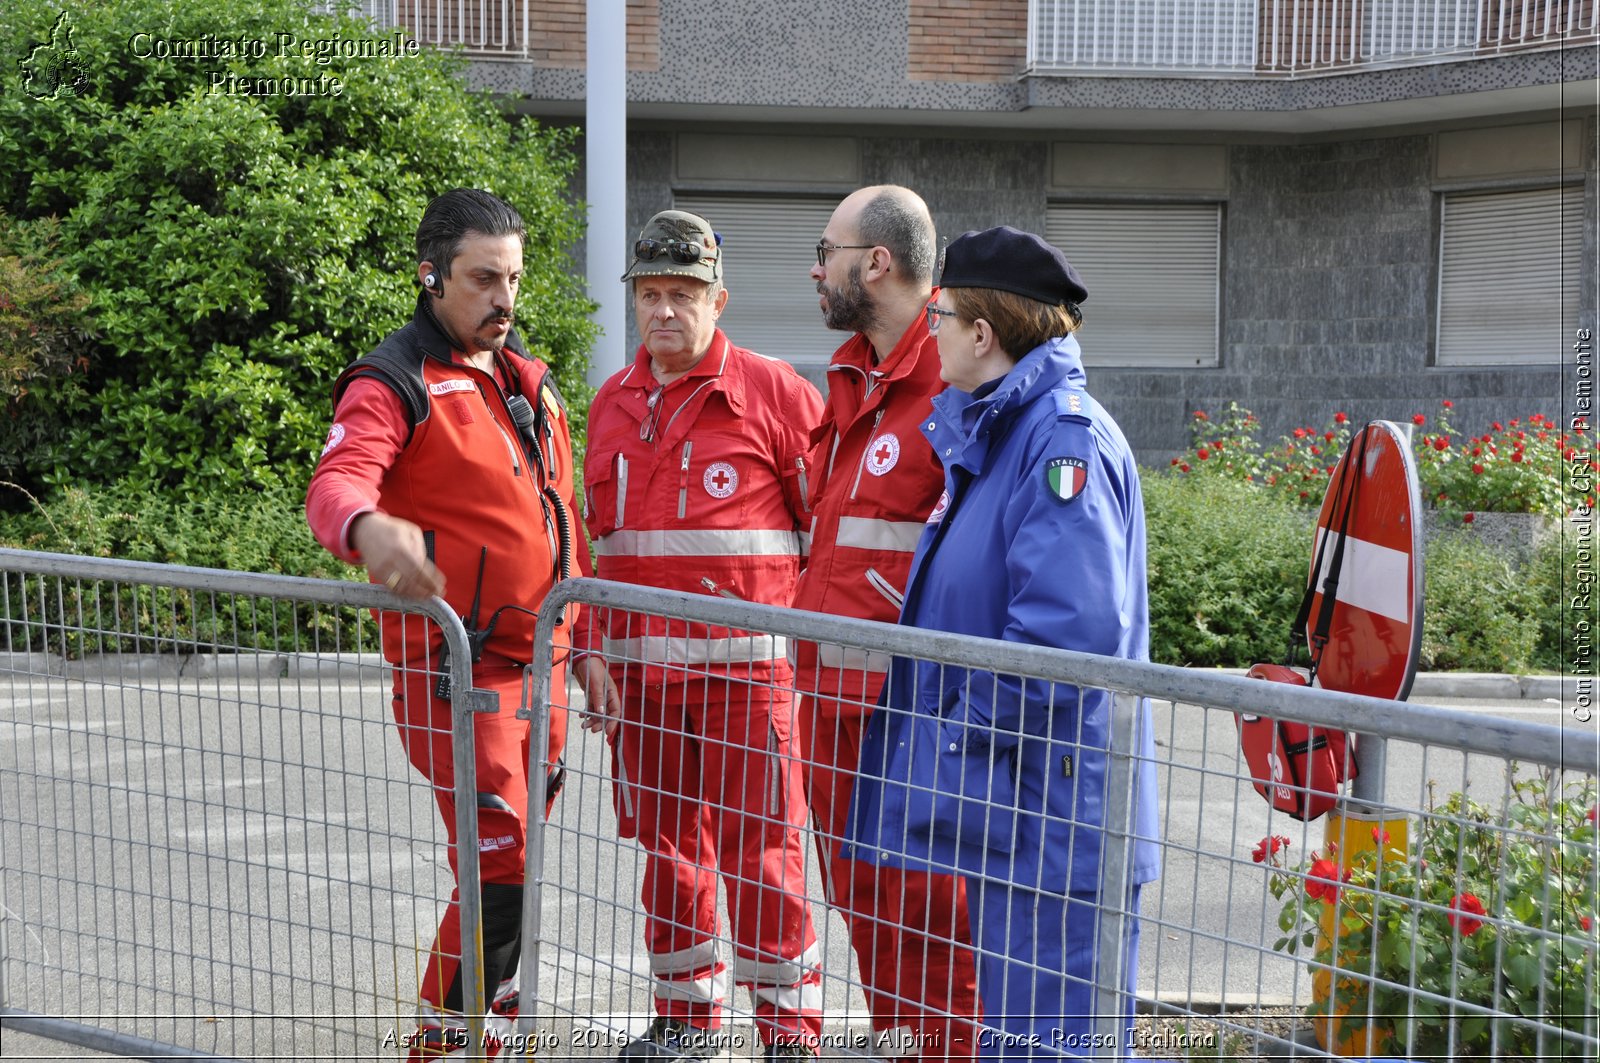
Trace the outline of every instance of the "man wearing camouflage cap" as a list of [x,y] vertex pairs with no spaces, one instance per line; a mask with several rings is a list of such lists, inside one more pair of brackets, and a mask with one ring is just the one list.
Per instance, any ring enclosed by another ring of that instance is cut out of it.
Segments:
[[[800,834],[807,815],[793,729],[792,680],[785,640],[766,634],[614,610],[586,609],[572,642],[591,713],[583,726],[606,732],[612,743],[620,834],[638,837],[648,854],[641,898],[647,914],[646,944],[656,985],[656,1018],[647,1033],[623,1048],[621,1059],[720,1055],[730,967],[717,951],[716,876],[725,878],[734,946],[732,981],[751,989],[758,1034],[768,1059],[814,1058],[821,1029],[820,953],[808,909]],[[589,412],[584,518],[595,544],[600,578],[783,606],[790,606],[803,556],[809,430],[820,421],[821,396],[786,363],[735,347],[715,324],[728,300],[719,238],[704,218],[671,209],[654,215],[635,242],[628,272],[642,342],[633,363],[602,384]]]

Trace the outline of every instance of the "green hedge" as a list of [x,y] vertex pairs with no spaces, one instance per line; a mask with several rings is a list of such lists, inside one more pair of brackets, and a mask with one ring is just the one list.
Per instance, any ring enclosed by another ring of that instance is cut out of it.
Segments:
[[[1152,660],[1170,664],[1235,667],[1282,660],[1309,566],[1312,543],[1312,512],[1274,497],[1246,483],[1146,471],[1143,481],[1148,530]],[[1513,563],[1506,554],[1463,530],[1438,536],[1426,546],[1422,669],[1506,672],[1562,669],[1563,633],[1571,628],[1570,602],[1564,616],[1563,578],[1570,584],[1577,565],[1577,537],[1547,541],[1527,563]]]
[[[146,494],[115,488],[66,488],[44,504],[30,498],[27,511],[0,515],[0,546],[188,566],[338,579],[365,579],[362,572],[334,558],[314,540],[304,518],[301,494],[278,488],[256,493],[183,496]],[[30,579],[12,575],[4,581],[5,650],[44,650],[73,657],[100,652],[200,652],[220,648],[301,651],[311,648],[374,651],[378,648],[371,616],[362,611],[144,586]]]

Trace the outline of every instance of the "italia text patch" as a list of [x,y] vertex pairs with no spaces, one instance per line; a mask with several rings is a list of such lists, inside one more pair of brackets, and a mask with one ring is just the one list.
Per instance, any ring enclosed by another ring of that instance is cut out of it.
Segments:
[[1080,496],[1086,486],[1087,478],[1086,462],[1082,459],[1067,457],[1051,458],[1046,465],[1045,474],[1050,492],[1062,502],[1071,502]]

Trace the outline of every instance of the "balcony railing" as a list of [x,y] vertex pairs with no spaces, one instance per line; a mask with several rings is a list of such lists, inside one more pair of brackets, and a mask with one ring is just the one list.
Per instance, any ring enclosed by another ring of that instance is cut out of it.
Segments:
[[1049,75],[1188,75],[1297,77],[1446,61],[1596,42],[1596,0],[1029,0],[1028,72]]
[[549,22],[557,23],[559,29],[568,29],[566,22],[581,30],[585,7],[584,0],[355,0],[354,7],[378,29],[403,28],[421,44],[449,48],[458,46],[473,55],[518,58],[529,57],[530,13],[538,4]]

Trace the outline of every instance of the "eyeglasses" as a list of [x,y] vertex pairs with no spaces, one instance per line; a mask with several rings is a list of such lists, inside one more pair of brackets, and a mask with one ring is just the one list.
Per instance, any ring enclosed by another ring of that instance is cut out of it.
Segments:
[[638,260],[648,262],[664,255],[668,256],[675,263],[688,265],[707,259],[716,259],[716,252],[694,242],[681,240],[671,241],[659,241],[652,239],[643,239],[636,242],[633,248],[634,255]]
[[818,266],[826,268],[826,255],[833,250],[850,249],[868,249],[879,245],[832,245],[820,240],[816,245]]
[[644,442],[653,442],[659,423],[664,385],[658,385],[646,398],[647,414],[640,422],[639,437]]
[[942,308],[930,303],[925,307],[928,330],[930,334],[938,334],[942,317],[959,317],[959,312]]

